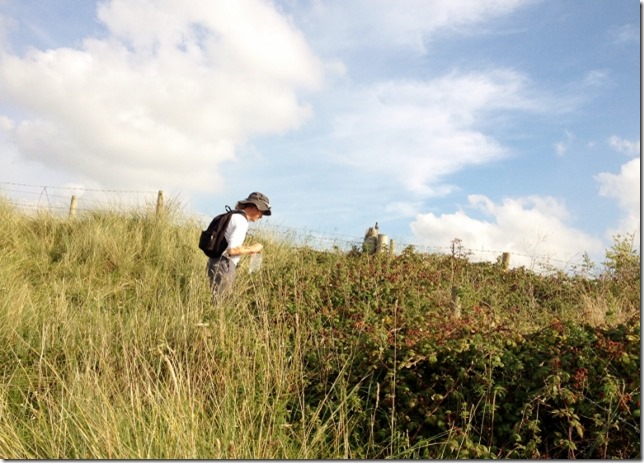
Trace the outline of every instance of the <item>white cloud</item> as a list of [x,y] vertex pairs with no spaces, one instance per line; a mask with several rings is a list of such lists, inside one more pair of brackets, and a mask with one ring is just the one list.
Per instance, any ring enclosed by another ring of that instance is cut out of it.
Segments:
[[405,218],[410,217],[414,217],[422,204],[414,202],[394,201],[386,204],[384,211],[392,217],[398,218],[401,217]]
[[353,93],[344,100],[346,107],[339,110],[334,122],[332,137],[337,147],[337,159],[367,172],[383,175],[405,186],[410,191],[422,197],[448,193],[452,189],[439,183],[445,176],[468,166],[488,163],[506,156],[506,150],[499,142],[482,131],[481,121],[489,122],[498,112],[508,110],[541,110],[541,103],[526,97],[526,78],[513,70],[499,69],[488,72],[461,74],[455,72],[433,80],[423,81],[392,81],[366,87]]
[[607,235],[611,237],[616,234],[624,234],[633,233],[638,236],[640,232],[640,158],[635,158],[622,165],[619,174],[614,174],[606,172],[601,173],[595,176],[595,180],[600,184],[599,195],[615,199],[622,213],[622,218],[617,228],[612,228],[608,230]]
[[9,132],[13,129],[15,124],[14,124],[13,120],[5,116],[0,115],[0,130],[3,130]]
[[585,76],[582,82],[582,87],[591,87],[600,86],[604,84],[608,81],[609,75],[609,71],[602,69],[595,69],[588,72]]
[[473,31],[467,27],[501,16],[509,14],[521,7],[534,2],[534,0],[493,0],[472,2],[468,0],[408,0],[400,1],[378,0],[353,0],[349,2],[315,2],[309,21],[313,27],[323,25],[320,29],[334,39],[325,41],[327,47],[333,50],[369,47],[400,47],[413,50],[419,53],[426,53],[426,40],[431,40],[434,33],[444,31],[453,31],[461,28],[469,34]]
[[99,5],[98,16],[110,32],[106,39],[85,38],[81,49],[61,48],[42,51],[33,48],[22,58],[4,50],[0,58],[0,100],[21,106],[21,115],[4,114],[15,127],[11,134],[23,156],[111,186],[144,187],[190,187],[197,190],[213,190],[222,183],[216,172],[221,162],[234,159],[237,146],[256,134],[280,133],[297,128],[311,115],[311,109],[298,100],[297,89],[316,89],[321,85],[322,65],[309,49],[302,35],[267,3],[255,0],[223,1],[133,1],[116,0]]
[[611,136],[609,139],[609,145],[615,150],[621,153],[625,154],[629,156],[638,156],[640,153],[640,141],[631,141],[623,139],[617,136]]
[[501,204],[497,204],[484,195],[470,195],[468,198],[469,206],[473,211],[488,217],[489,221],[471,217],[463,211],[447,214],[435,215],[431,213],[419,214],[411,225],[412,230],[418,240],[427,245],[447,247],[453,239],[459,238],[466,249],[477,251],[471,258],[492,261],[503,252],[512,253],[511,266],[525,266],[532,269],[537,263],[547,262],[560,268],[567,263],[578,263],[585,252],[599,256],[603,248],[602,243],[567,224],[570,217],[565,205],[555,198],[535,196],[520,198],[505,198]]
[[568,150],[570,146],[574,140],[574,134],[566,129],[564,139],[554,144],[555,150],[558,156],[563,156]]
[[640,44],[640,31],[639,27],[630,24],[626,24],[616,28],[612,32],[613,42],[619,45],[626,44]]

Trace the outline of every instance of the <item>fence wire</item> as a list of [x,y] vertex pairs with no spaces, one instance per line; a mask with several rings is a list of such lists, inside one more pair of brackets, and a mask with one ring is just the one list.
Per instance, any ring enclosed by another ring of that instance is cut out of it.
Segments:
[[[0,182],[0,195],[14,207],[25,212],[45,212],[62,216],[71,214],[72,196],[76,197],[75,212],[90,212],[99,210],[122,212],[157,206],[159,192],[148,190],[132,190],[102,189],[68,186],[39,185],[10,182]],[[272,224],[259,224],[256,229],[265,233],[275,234],[278,239],[286,239],[296,246],[324,250],[336,249],[345,252],[355,249],[362,250],[364,237],[318,231]],[[528,254],[511,251],[511,267],[523,266],[532,270],[550,271],[554,269],[563,270],[577,269],[585,265],[584,256],[575,256],[566,261],[549,255]],[[452,243],[444,246],[436,246],[395,240],[395,252],[399,253],[410,246],[417,252],[432,254],[454,255],[456,249]],[[456,255],[467,258],[474,262],[493,262],[498,261],[505,250],[473,249],[459,246]]]
[[66,186],[39,185],[10,182],[0,182],[0,195],[16,208],[25,211],[46,212],[58,215],[68,213],[72,205],[72,197],[77,198],[75,210],[81,212],[86,211],[105,210],[126,211],[152,205],[156,202],[157,191],[102,189]]

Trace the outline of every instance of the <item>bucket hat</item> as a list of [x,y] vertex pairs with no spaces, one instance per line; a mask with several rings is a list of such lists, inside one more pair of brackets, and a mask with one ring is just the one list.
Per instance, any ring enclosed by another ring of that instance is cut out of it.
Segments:
[[269,198],[263,194],[259,192],[253,192],[249,194],[248,198],[239,201],[240,204],[253,204],[261,211],[263,215],[270,216],[271,214],[271,208]]

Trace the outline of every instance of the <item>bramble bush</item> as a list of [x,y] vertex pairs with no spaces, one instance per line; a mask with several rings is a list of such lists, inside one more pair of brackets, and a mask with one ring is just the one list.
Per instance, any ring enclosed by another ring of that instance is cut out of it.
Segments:
[[[285,307],[309,320],[315,334],[308,339],[306,365],[308,374],[305,401],[293,405],[293,420],[314,410],[331,420],[339,403],[348,408],[352,419],[349,443],[357,458],[407,457],[438,458],[633,458],[639,456],[640,343],[638,310],[615,326],[584,323],[583,302],[615,291],[615,285],[626,284],[619,278],[602,277],[596,281],[564,274],[538,275],[521,268],[505,271],[495,264],[471,264],[456,257],[423,255],[408,249],[398,257],[304,250],[281,268],[276,283],[275,313]],[[451,287],[458,283],[463,303],[463,315],[456,319],[451,312]],[[635,308],[634,292],[617,302],[628,310]]]

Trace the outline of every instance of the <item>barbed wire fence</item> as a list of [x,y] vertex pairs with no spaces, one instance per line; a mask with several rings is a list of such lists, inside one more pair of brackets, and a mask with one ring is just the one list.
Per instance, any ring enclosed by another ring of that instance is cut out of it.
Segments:
[[[42,185],[0,181],[0,197],[17,209],[26,213],[47,213],[59,216],[74,216],[78,213],[102,211],[110,211],[125,212],[144,209],[154,209],[157,213],[165,207],[165,197],[163,191],[143,190],[127,190],[88,188],[80,186],[64,186]],[[257,224],[256,230],[274,235],[279,239],[285,239],[299,247],[307,247],[318,250],[328,250],[335,249],[346,252],[363,247],[364,237],[292,227],[275,224]],[[510,254],[507,250],[473,249],[463,246],[457,238],[452,242],[442,246],[435,246],[419,243],[396,241],[394,251],[399,252],[410,247],[419,253],[438,254],[466,257],[473,262],[495,262]],[[575,256],[567,260],[559,259],[551,255],[519,253],[513,250],[511,267],[523,266],[531,270],[544,271],[578,269],[585,265],[584,256]],[[205,220],[204,214],[199,214],[200,219]]]
[[0,182],[0,195],[12,205],[18,209],[27,212],[45,212],[57,215],[73,215],[77,212],[102,210],[119,211],[127,211],[153,205],[158,199],[158,192],[150,190],[124,190],[89,188],[78,186],[63,186],[39,185],[11,182]]
[[[544,271],[580,269],[585,264],[583,256],[566,260],[556,258],[551,255],[534,253],[530,254],[513,251],[469,248],[452,243],[440,246],[401,241],[397,240],[395,244],[395,252],[399,253],[408,248],[412,248],[416,252],[431,254],[437,254],[465,258],[473,262],[501,262],[511,256],[511,262],[507,263],[512,267],[522,266],[532,270]],[[363,249],[364,238],[332,233],[324,232],[273,224],[259,224],[254,228],[264,233],[273,234],[279,238],[288,237],[289,243],[293,243],[297,247],[306,247],[318,250],[325,250],[336,249],[343,252]]]

